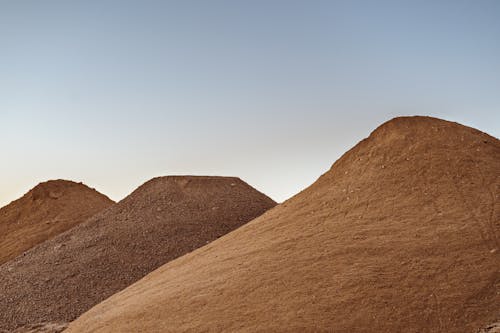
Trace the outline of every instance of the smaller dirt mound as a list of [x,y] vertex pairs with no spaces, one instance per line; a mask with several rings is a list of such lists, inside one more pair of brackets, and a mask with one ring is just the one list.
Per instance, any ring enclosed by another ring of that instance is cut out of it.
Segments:
[[0,209],[0,264],[5,262],[21,254],[25,251],[82,222],[113,204],[113,200],[83,184],[64,180],[51,180],[38,185],[31,190],[21,198]]
[[206,244],[237,228],[273,207],[276,203],[238,178],[178,176],[156,178],[144,184],[123,200],[104,212],[29,251],[23,256],[17,258],[0,267],[0,329],[14,329],[31,324],[47,322],[69,322],[94,305],[121,290],[163,264]]

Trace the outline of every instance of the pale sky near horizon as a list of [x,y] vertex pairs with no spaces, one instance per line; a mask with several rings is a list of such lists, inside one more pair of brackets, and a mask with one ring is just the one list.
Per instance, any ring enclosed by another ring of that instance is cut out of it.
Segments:
[[83,182],[116,200],[121,199],[150,178],[163,175],[184,174],[237,176],[278,201],[283,201],[309,185],[328,169],[334,161],[383,122],[399,115],[430,115],[462,123],[500,137],[500,1],[272,1],[112,1],[108,0],[56,1],[0,0],[0,144],[2,156],[0,170],[0,207],[17,198],[41,181],[60,178]]

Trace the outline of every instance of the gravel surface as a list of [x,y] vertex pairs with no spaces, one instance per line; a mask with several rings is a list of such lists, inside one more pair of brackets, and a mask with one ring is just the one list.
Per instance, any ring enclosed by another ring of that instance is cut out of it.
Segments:
[[0,266],[0,328],[11,329],[30,324],[69,322],[94,305],[121,290],[163,264],[210,242],[235,229],[275,206],[275,202],[237,178],[215,177],[176,176],[156,178],[147,182],[122,201],[84,223],[30,250],[26,254]]

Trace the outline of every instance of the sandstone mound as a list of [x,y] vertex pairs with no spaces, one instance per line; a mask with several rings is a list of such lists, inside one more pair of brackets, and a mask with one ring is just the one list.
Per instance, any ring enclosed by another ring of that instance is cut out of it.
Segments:
[[21,198],[0,209],[0,265],[38,244],[82,222],[113,204],[111,200],[104,195],[80,183],[62,180],[54,180],[39,184]]
[[11,329],[30,324],[62,322],[70,321],[99,302],[134,282],[162,264],[200,247],[251,220],[275,205],[273,201],[237,178],[211,177],[186,177],[156,178],[144,184],[123,200],[101,214],[27,252],[25,256],[16,258],[0,267],[0,328]]
[[426,117],[403,117],[385,123],[341,158],[313,185],[288,201],[226,236],[198,250],[161,267],[133,285],[90,310],[69,326],[68,332],[324,332],[474,332],[497,319],[500,309],[500,203],[498,199],[500,183],[500,142],[491,136],[458,124]]

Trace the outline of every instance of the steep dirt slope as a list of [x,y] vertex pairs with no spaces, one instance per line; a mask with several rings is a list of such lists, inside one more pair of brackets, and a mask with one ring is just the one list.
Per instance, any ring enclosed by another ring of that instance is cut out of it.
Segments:
[[70,325],[68,332],[292,332],[473,332],[495,321],[500,311],[499,193],[500,145],[499,140],[478,131],[461,125],[427,117],[403,117],[387,122],[342,157],[313,185],[288,201],[219,240],[163,266],[128,288],[96,306]]
[[0,209],[0,264],[4,263],[36,245],[80,223],[113,204],[111,200],[104,195],[80,183],[62,180],[53,180],[37,185],[21,198]]
[[0,328],[11,329],[29,324],[66,322],[74,319],[89,308],[139,279],[162,264],[200,247],[251,220],[275,205],[273,201],[237,178],[180,176],[157,178],[145,183],[126,198],[101,214],[96,215],[88,221],[48,241],[0,267]]

